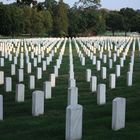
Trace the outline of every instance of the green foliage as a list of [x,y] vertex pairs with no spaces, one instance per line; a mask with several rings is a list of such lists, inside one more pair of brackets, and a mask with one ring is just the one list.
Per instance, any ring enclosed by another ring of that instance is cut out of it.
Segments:
[[68,6],[64,3],[62,2],[64,1],[60,1],[56,7],[54,17],[54,34],[57,36],[67,36],[68,34],[68,15],[67,17],[68,10]]
[[132,25],[131,30],[135,32],[139,32],[140,34],[140,15],[137,15],[133,17],[132,20]]
[[98,23],[96,25],[96,32],[97,34],[101,34],[105,32],[106,30],[106,25],[104,16],[101,14],[99,14],[97,21],[98,19]]
[[24,34],[28,34],[31,33],[31,19],[32,13],[32,9],[28,7],[24,7],[26,8],[23,8],[23,26],[24,24],[23,32]]
[[33,2],[32,0],[28,1],[29,0],[22,0],[19,5],[15,3],[8,5],[4,5],[0,2],[0,35],[9,36],[17,36],[25,34],[25,35],[38,36],[84,36],[101,35],[108,31],[112,31],[113,35],[117,32],[124,31],[126,36],[128,31],[140,32],[140,12],[136,11],[131,8],[124,8],[119,11],[110,11],[106,9],[97,9],[100,5],[100,0],[80,0],[71,8],[65,3],[61,0],[58,2],[54,0],[45,0],[45,2],[38,3],[35,7],[35,4],[32,8],[28,5]]
[[10,11],[8,6],[3,6],[5,5],[0,4],[0,34],[2,35],[6,35],[6,36],[10,34],[11,34],[11,20]]
[[122,8],[120,11],[120,13],[123,17],[123,28],[125,32],[131,31],[131,27],[134,25],[132,25],[133,19],[132,21],[133,17],[137,16],[136,15],[136,11],[135,11],[131,8]]
[[112,31],[112,32],[114,36],[114,32],[122,29],[122,27],[123,23],[122,25],[123,21],[122,17],[118,12],[114,11],[112,13],[111,11],[108,15],[106,23],[107,23],[108,28]]
[[69,29],[68,27],[69,36],[70,36],[73,37],[71,36],[76,36],[79,31],[80,27],[79,29],[80,19],[80,15],[78,10],[74,8],[70,8],[72,9],[69,9],[68,15],[69,23]]
[[49,11],[47,10],[43,10],[39,11],[35,8],[31,8],[27,6],[20,7],[16,7],[18,6],[14,4],[9,5],[5,5],[7,6],[1,4],[0,7],[0,20],[1,18],[0,24],[1,28],[0,29],[0,34],[3,35],[7,35],[5,36],[12,35],[12,36],[24,34],[29,34],[32,36],[36,36],[46,34],[50,34],[50,33],[52,29],[52,23],[53,25],[52,17]]
[[40,11],[40,14],[42,17],[43,24],[45,28],[45,32],[49,34],[51,33],[53,25],[53,20],[51,15],[49,11],[47,10],[45,11]]

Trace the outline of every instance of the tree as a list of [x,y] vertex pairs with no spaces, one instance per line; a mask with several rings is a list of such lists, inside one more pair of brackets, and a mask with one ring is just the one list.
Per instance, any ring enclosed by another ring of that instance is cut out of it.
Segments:
[[22,16],[23,14],[23,10],[19,8],[15,5],[9,5],[10,14],[11,20],[11,34],[12,36],[17,35],[21,32],[23,31],[23,20]]
[[106,30],[106,22],[104,17],[100,12],[97,18],[98,18],[97,21],[99,22],[96,22],[96,34],[101,34],[105,32]]
[[67,5],[62,1],[64,0],[60,0],[60,1],[56,7],[54,14],[54,35],[59,36],[67,36],[68,34],[68,15],[67,17],[68,9],[68,5]]
[[132,18],[132,26],[131,27],[132,31],[137,32],[139,32],[140,34],[140,13],[136,13],[138,14],[136,16]]
[[40,35],[45,33],[45,28],[42,21],[43,21],[43,17],[40,12],[37,12],[37,9],[32,9],[31,20],[31,36],[34,35],[35,36]]
[[29,7],[24,7],[23,10],[23,33],[26,34],[30,34],[31,32],[31,27],[32,29],[31,24],[31,23],[32,9]]
[[135,17],[136,13],[136,11],[135,11],[131,8],[122,8],[120,11],[121,16],[122,14],[123,20],[123,30],[125,31],[125,35],[127,35],[127,32],[130,31],[131,31],[132,23],[132,17]]
[[120,30],[124,29],[123,28],[122,26],[123,24],[123,20],[121,15],[116,11],[112,11],[110,12],[109,12],[106,22],[108,29],[110,29],[112,31],[113,37],[115,32],[115,31]]
[[0,20],[1,18],[0,23],[0,34],[2,35],[6,35],[7,36],[11,34],[11,19],[9,7],[2,4],[0,4]]
[[69,29],[68,27],[69,36],[75,36],[79,33],[80,29],[79,27],[80,21],[80,9],[79,11],[76,7],[72,7],[74,8],[69,9],[68,15],[69,23]]
[[51,14],[52,16],[53,14],[53,12],[57,4],[58,3],[54,0],[45,0],[45,2],[43,4],[44,8],[48,10]]
[[98,14],[97,10],[93,9],[88,8],[90,9],[83,10],[85,11],[81,10],[81,15],[79,27],[80,25],[80,28],[81,30],[82,28],[81,33],[85,33],[86,35],[90,35],[94,34],[92,35],[96,34],[96,23],[98,22],[97,19]]
[[51,15],[49,11],[47,9],[46,11],[44,10],[42,11],[40,11],[40,13],[42,17],[42,21],[45,28],[45,33],[49,34],[50,35],[52,31],[53,24],[53,20]]

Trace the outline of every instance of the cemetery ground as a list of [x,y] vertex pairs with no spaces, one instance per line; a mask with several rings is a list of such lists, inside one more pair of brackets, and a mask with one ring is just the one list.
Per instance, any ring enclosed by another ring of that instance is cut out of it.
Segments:
[[[78,88],[78,103],[83,106],[83,140],[140,140],[140,53],[138,50],[138,44],[136,43],[135,59],[133,79],[133,86],[129,87],[126,84],[126,80],[129,62],[130,62],[130,50],[125,62],[125,66],[121,70],[121,76],[117,78],[116,85],[116,89],[110,89],[109,86],[109,81],[108,81],[110,73],[115,73],[115,69],[114,65],[119,64],[119,60],[113,64],[113,69],[107,69],[107,80],[103,80],[101,77],[101,72],[96,72],[96,66],[92,65],[92,61],[87,56],[85,66],[82,66],[75,47],[73,41],[72,43],[73,55],[76,84]],[[34,90],[29,90],[29,74],[25,73],[24,81],[25,87],[25,100],[23,103],[19,103],[15,102],[15,86],[18,82],[17,76],[12,76],[12,92],[6,93],[3,85],[0,85],[0,92],[3,96],[4,110],[4,120],[0,122],[0,140],[65,140],[65,121],[67,102],[68,85],[69,69],[69,45],[67,40],[65,51],[58,78],[56,78],[56,87],[52,88],[52,99],[45,99],[45,111],[43,115],[36,117],[32,116],[32,93]],[[111,127],[112,115],[112,100],[117,97],[126,97],[126,124],[125,128],[118,131],[113,131]],[[106,104],[101,106],[97,105],[97,100],[96,93],[92,93],[90,90],[90,83],[86,82],[86,69],[92,69],[92,75],[96,75],[98,78],[98,83],[102,83],[106,84],[107,88],[106,95]],[[40,80],[36,80],[36,86],[35,90],[43,90],[43,82],[48,81],[51,73],[53,72],[53,67],[58,57],[59,52],[54,56],[53,60],[49,66],[47,66],[47,70],[43,73],[43,78]],[[10,76],[10,68],[11,62],[5,59],[5,68],[1,67],[0,70],[5,72],[5,76]],[[34,68],[32,69],[32,73],[34,76],[36,72]],[[108,68],[108,63],[106,64],[102,64],[102,66],[106,66]],[[132,43],[130,49],[132,49]],[[26,64],[25,67],[26,70]]]

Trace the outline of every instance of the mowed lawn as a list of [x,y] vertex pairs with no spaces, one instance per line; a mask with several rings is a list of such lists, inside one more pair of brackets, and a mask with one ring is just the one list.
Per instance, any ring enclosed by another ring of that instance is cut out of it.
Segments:
[[[108,75],[106,80],[101,80],[101,72],[96,72],[96,67],[92,65],[92,61],[86,56],[86,66],[81,66],[80,60],[77,53],[73,43],[72,44],[73,48],[74,66],[75,77],[79,95],[79,102],[83,107],[83,140],[140,140],[140,52],[138,52],[138,47],[136,47],[135,55],[135,59],[133,79],[133,87],[126,87],[126,77],[130,60],[131,48],[125,62],[125,66],[121,70],[121,76],[117,78],[117,82],[116,89],[112,90],[109,87],[109,82],[108,78],[110,73],[115,73],[115,64],[119,64],[119,60],[113,65],[113,69],[109,69],[108,64],[102,64],[102,66],[106,66]],[[25,96],[25,103],[15,103],[15,88],[18,83],[17,76],[12,76],[13,86],[13,92],[6,93],[3,85],[0,86],[0,94],[3,94],[4,98],[4,120],[0,122],[0,140],[65,140],[65,119],[67,103],[68,82],[69,62],[69,52],[68,43],[67,41],[65,53],[63,57],[63,62],[59,71],[59,76],[56,80],[56,87],[52,89],[52,100],[45,100],[45,111],[44,115],[37,117],[32,117],[32,92],[35,90],[29,90],[28,84],[29,82],[29,76],[25,71],[24,83],[26,87]],[[111,129],[112,113],[112,100],[116,97],[125,97],[127,102],[126,115],[126,128],[115,132]],[[86,69],[92,69],[92,75],[96,75],[98,78],[98,84],[103,83],[107,84],[107,103],[102,106],[97,106],[96,93],[91,93],[90,88],[90,84],[86,82],[86,76],[85,78]],[[57,54],[53,59],[53,62],[47,67],[47,71],[43,73],[43,78],[40,80],[36,80],[36,90],[43,90],[43,82],[49,80],[50,73],[53,73],[53,68],[59,55],[59,50]],[[5,71],[5,77],[10,76],[10,65],[11,63],[7,60],[5,60],[5,67],[0,69],[1,70]],[[32,74],[35,75],[37,70],[34,67]],[[136,42],[136,46],[138,45]],[[19,66],[16,67],[19,68]],[[25,69],[26,72],[26,66]]]

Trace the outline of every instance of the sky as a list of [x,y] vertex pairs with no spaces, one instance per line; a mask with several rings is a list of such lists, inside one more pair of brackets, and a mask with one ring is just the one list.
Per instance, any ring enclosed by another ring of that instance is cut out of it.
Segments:
[[[129,7],[135,9],[140,9],[140,0],[101,0],[102,9],[103,8],[105,8],[113,10],[118,10],[122,8]],[[64,0],[65,3],[67,3],[71,6],[77,1],[79,0]],[[15,1],[16,0],[0,0],[0,2],[7,3]],[[41,2],[45,0],[37,0]]]

